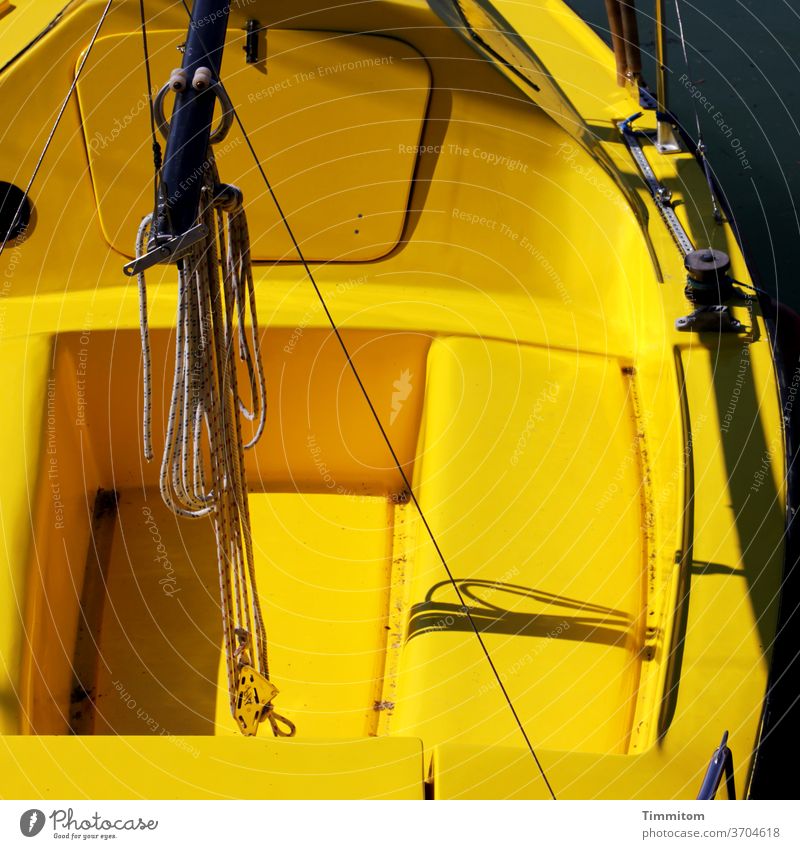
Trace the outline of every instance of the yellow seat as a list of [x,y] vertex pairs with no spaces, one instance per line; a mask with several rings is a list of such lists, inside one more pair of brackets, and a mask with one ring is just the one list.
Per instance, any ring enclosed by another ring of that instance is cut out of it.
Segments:
[[[434,341],[429,354],[428,379],[416,485],[421,505],[509,693],[534,743],[545,748],[624,753],[627,747],[637,692],[643,604],[642,479],[636,425],[628,380],[618,360],[466,338],[451,338]],[[411,578],[408,642],[402,659],[400,689],[404,696],[397,710],[395,733],[420,735],[428,745],[446,741],[484,744],[525,745],[435,551],[423,542]]]

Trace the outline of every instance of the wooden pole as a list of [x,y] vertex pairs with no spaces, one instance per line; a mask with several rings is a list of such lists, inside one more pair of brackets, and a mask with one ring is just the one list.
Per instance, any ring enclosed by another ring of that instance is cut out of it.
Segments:
[[635,7],[635,0],[619,0],[622,24],[622,32],[624,43],[627,71],[626,75],[628,80],[638,86],[641,75],[641,58],[639,42],[638,26]]
[[617,82],[619,86],[624,86],[628,78],[627,71],[627,59],[623,31],[622,16],[619,0],[605,0],[605,4],[608,18],[612,44],[616,62]]

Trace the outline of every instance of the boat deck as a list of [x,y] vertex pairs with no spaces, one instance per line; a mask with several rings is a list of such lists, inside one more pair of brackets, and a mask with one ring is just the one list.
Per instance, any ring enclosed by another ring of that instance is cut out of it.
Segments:
[[[615,126],[639,108],[630,93],[616,88],[611,54],[570,13],[547,4],[502,4],[513,25],[528,38],[577,108],[594,145],[589,153],[566,112],[537,106],[437,19],[426,3],[409,1],[316,7],[289,28],[298,5],[254,3],[235,11],[224,72],[288,208],[320,288],[518,714],[560,798],[693,796],[724,728],[729,728],[739,788],[747,782],[760,723],[783,559],[784,512],[782,414],[765,322],[745,292],[730,307],[746,334],[680,334],[674,320],[688,312],[683,262]],[[270,399],[266,434],[247,459],[256,556],[279,711],[297,723],[298,740],[238,739],[220,689],[221,633],[214,547],[208,524],[177,521],[160,505],[157,463],[144,463],[141,440],[141,374],[136,290],[120,271],[151,201],[150,138],[139,63],[138,4],[120,4],[62,125],[33,200],[34,226],[4,254],[0,365],[7,410],[0,422],[5,474],[0,486],[4,540],[0,578],[0,770],[20,797],[308,795],[419,795],[427,778],[436,797],[549,796],[302,268],[290,252],[241,138],[234,133],[217,155],[222,178],[243,185],[258,249],[255,279]],[[10,124],[2,155],[21,174],[30,174],[44,138],[40,117],[55,112],[101,9],[87,0],[5,70],[4,97]],[[751,280],[730,226],[712,227],[704,176],[689,153],[660,158],[649,145],[645,151],[692,239],[729,252],[735,280]],[[171,388],[176,294],[174,267],[147,275],[154,370],[154,445],[163,445],[164,400]],[[245,64],[239,27],[256,8],[265,26],[278,16],[276,60],[267,75]],[[165,9],[153,34],[155,76],[165,79],[186,22],[179,4]],[[362,99],[366,127],[354,134],[328,87],[333,79]],[[95,761],[128,773],[83,785],[58,764],[69,762],[84,775]],[[130,74],[109,88],[116,55]],[[349,39],[362,64],[341,68]],[[27,109],[31,79],[38,79],[37,110]],[[320,164],[310,173],[304,132]]]
[[[515,703],[550,748],[623,753],[629,749],[644,651],[649,539],[641,533],[651,496],[630,368],[615,360],[460,337],[363,336],[356,348],[360,362],[375,364],[368,378],[383,400],[396,446],[407,449],[417,496]],[[362,437],[370,422],[364,401],[353,396],[352,377],[319,356],[330,337],[310,332],[293,346],[265,334],[273,397],[270,416],[285,422],[252,456],[250,497],[257,571],[269,630],[272,677],[281,690],[280,709],[296,722],[299,738],[356,737],[387,733],[420,737],[431,745],[444,739],[520,744],[489,669],[440,562],[396,473]],[[83,379],[73,368],[82,359],[79,335],[58,340],[49,450],[58,481],[69,475],[75,446],[61,441],[65,421],[78,420],[84,490],[65,501],[61,520],[51,524],[52,489],[46,495],[37,538],[48,553],[38,613],[37,641],[65,651],[58,668],[32,669],[30,724],[37,733],[122,734],[232,734],[221,650],[216,549],[210,520],[178,520],[164,506],[138,450],[119,451],[119,445],[139,445],[140,401],[117,376],[136,355],[133,333],[93,339]],[[304,431],[295,394],[323,383],[333,387],[332,415],[319,431]],[[115,388],[107,406],[74,407],[78,379],[90,399],[108,385]],[[163,333],[154,338],[155,363],[170,363],[169,338]],[[50,620],[43,606],[58,596],[60,616]],[[92,525],[78,521],[95,492]],[[306,444],[292,444],[285,435],[303,432]],[[595,433],[602,433],[604,450],[598,454]]]

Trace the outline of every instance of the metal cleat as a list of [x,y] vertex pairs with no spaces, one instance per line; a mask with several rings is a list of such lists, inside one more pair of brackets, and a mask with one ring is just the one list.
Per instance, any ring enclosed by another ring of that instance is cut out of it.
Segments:
[[745,331],[745,326],[731,315],[728,307],[724,305],[705,305],[699,307],[688,315],[678,318],[675,322],[675,326],[678,331],[691,332],[740,333]]
[[185,250],[205,237],[208,231],[205,225],[198,224],[181,235],[162,242],[141,256],[123,266],[123,272],[128,276],[134,276],[155,265],[177,261]]

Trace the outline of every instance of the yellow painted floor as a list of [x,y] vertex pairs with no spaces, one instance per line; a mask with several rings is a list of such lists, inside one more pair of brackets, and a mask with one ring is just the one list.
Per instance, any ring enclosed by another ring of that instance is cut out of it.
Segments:
[[[393,505],[387,498],[283,493],[250,495],[257,570],[270,635],[271,675],[282,691],[275,705],[296,723],[300,737],[360,737],[375,734],[386,643]],[[122,492],[108,573],[108,596],[100,635],[95,734],[238,734],[227,705],[213,530],[208,521],[178,521],[161,503],[158,493]]]

